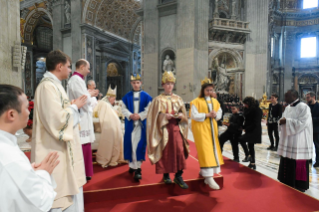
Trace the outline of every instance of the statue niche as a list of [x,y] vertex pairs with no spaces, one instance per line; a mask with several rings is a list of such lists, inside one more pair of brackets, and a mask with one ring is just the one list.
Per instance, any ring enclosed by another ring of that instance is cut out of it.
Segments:
[[220,93],[227,93],[234,94],[234,81],[235,75],[234,71],[238,69],[237,64],[235,60],[231,54],[227,53],[221,53],[214,58],[212,64],[212,78],[215,86],[215,90],[219,92]]
[[165,71],[169,72],[169,71],[173,73],[175,75],[176,75],[175,60],[175,53],[171,50],[167,50],[163,52],[162,57],[162,73],[166,72]]

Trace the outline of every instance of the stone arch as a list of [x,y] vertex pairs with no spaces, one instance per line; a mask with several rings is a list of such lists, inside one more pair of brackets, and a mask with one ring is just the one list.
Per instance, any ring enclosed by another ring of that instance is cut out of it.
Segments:
[[125,39],[130,40],[135,29],[139,22],[141,18],[134,12],[141,7],[141,3],[133,0],[103,0],[99,1],[91,0],[87,0],[84,5],[83,9],[82,20],[83,23],[86,23],[105,31],[112,33]]
[[239,52],[235,51],[231,49],[214,49],[209,55],[209,68],[212,68],[212,64],[215,57],[223,53],[228,53],[233,56],[234,59],[236,63],[237,67],[239,70],[243,70],[244,68],[244,62]]
[[25,20],[26,20],[26,22],[24,28],[24,41],[27,43],[31,43],[33,40],[33,33],[36,27],[39,20],[42,16],[47,15],[49,18],[52,26],[53,24],[53,20],[51,15],[46,9],[42,8],[36,8],[31,11],[30,11]]
[[[138,27],[140,27],[140,24],[144,22],[142,22],[142,17],[139,17],[134,24],[131,31],[130,39],[132,43],[134,43],[136,31]],[[142,29],[141,30],[142,33]],[[141,27],[142,28],[142,25]]]

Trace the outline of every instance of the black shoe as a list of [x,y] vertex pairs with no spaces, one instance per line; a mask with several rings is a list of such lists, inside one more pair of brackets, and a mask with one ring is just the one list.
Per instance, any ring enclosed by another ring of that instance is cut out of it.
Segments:
[[275,147],[271,150],[273,151],[277,151],[278,149],[278,147]]
[[270,146],[266,149],[269,150],[273,150],[274,148],[274,146]]
[[237,159],[233,159],[233,161],[237,162],[241,162],[239,160],[239,158],[235,158]]
[[89,181],[93,178],[89,176],[85,178],[87,179],[85,180]]
[[316,168],[319,167],[319,162],[317,162],[312,166]]
[[251,160],[251,156],[247,156],[247,158],[246,156],[244,160],[241,161],[244,162],[250,162]]
[[251,163],[247,166],[250,168],[256,170],[256,165],[255,164],[251,164]]
[[173,183],[171,179],[170,178],[169,174],[164,174],[163,179],[164,183],[167,184],[172,184]]
[[174,181],[175,183],[179,185],[182,189],[188,189],[189,188],[187,184],[186,184],[181,176],[175,176]]
[[135,169],[129,168],[129,171],[127,171],[131,174],[132,174],[137,170]]
[[142,179],[141,169],[139,167],[135,172],[134,178],[137,182],[138,181]]

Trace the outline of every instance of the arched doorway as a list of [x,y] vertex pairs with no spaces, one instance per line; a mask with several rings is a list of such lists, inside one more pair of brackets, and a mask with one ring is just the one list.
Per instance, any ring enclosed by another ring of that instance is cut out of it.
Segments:
[[311,91],[315,93],[317,97],[318,79],[316,76],[308,74],[307,74],[299,77],[298,81],[299,87],[299,91],[301,99],[305,100],[306,94]]
[[122,69],[119,64],[118,64],[115,62],[110,62],[107,66],[107,84],[108,88],[110,86],[113,88],[117,87],[117,100],[121,99],[124,96],[123,91],[123,75],[120,73],[123,73]]

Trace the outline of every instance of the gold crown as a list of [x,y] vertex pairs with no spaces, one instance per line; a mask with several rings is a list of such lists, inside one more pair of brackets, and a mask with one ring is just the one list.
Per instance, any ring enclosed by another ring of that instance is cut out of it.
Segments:
[[165,71],[162,76],[162,83],[164,84],[168,82],[170,82],[175,83],[176,79],[173,73],[170,71],[166,72],[168,71]]
[[131,77],[131,81],[134,81],[141,80],[141,76],[138,74],[135,75],[135,77],[132,73]]
[[212,83],[211,79],[210,79],[206,77],[205,78],[204,80],[201,80],[201,85],[208,84],[212,84]]
[[110,96],[116,97],[116,95],[117,87],[114,88],[116,89],[112,89],[111,86],[112,85],[110,85],[106,95],[107,96],[111,97]]

